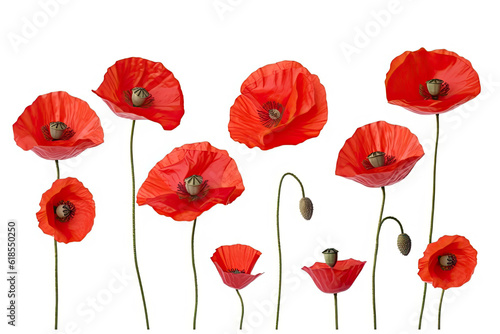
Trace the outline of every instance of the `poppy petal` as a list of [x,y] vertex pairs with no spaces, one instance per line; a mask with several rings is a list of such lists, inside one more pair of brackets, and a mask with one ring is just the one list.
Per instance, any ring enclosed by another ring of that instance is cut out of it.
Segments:
[[[263,150],[267,150],[282,145],[296,145],[310,138],[318,136],[327,121],[328,113],[325,90],[316,75],[310,74],[308,70],[299,63],[292,61],[283,61],[278,63],[264,66],[253,73],[244,81],[241,87],[241,94],[235,101],[230,111],[230,121],[228,127],[232,139],[246,145],[251,148],[257,146]],[[279,111],[279,115],[274,114],[271,118],[267,114],[270,109]],[[268,104],[274,106],[268,108]]]
[[[41,95],[29,106],[23,112],[13,126],[14,136],[17,145],[24,150],[31,150],[39,156],[45,159],[52,160],[61,160],[75,157],[88,148],[94,147],[103,143],[103,138],[104,134],[98,117],[86,102],[70,95],[65,92],[61,91]],[[61,122],[70,127],[74,134],[73,136],[67,139],[53,140],[44,136],[43,127],[49,126],[50,122]]]
[[[193,220],[216,204],[229,204],[239,197],[244,190],[244,186],[235,161],[228,155],[227,151],[214,148],[207,141],[202,143],[188,144],[175,149],[156,164],[139,190],[137,196],[137,203],[141,205],[148,204],[158,213],[172,218],[178,221],[189,221]],[[206,182],[207,186],[202,196],[180,196],[178,187],[183,184],[185,179],[193,175],[201,175]]]
[[[45,234],[52,235],[56,241],[66,243],[80,241],[89,233],[93,226],[95,215],[95,204],[91,193],[81,182],[74,178],[57,179],[50,189],[43,194],[40,204],[41,210],[36,214],[39,222],[39,226]],[[61,201],[70,201],[74,206],[74,215],[69,221],[63,222],[59,221],[54,211]]]
[[[118,116],[134,120],[142,120],[147,119],[161,124],[164,130],[172,130],[178,126],[184,113],[184,101],[182,91],[179,83],[172,73],[164,67],[162,63],[156,62],[141,58],[132,57],[117,61],[115,64],[108,69],[101,84],[98,89],[93,92],[103,99],[110,109]],[[146,107],[137,107],[132,105],[130,101],[127,101],[127,92],[136,87],[140,87],[146,89],[153,98],[152,103]]]
[[[407,51],[395,58],[392,62],[385,81],[387,98],[389,103],[400,106],[419,114],[437,114],[447,112],[472,99],[478,95],[481,89],[478,75],[469,61],[453,52],[445,50],[435,50],[429,52],[422,48],[413,52]],[[451,91],[445,96],[441,96],[436,100],[423,98],[419,92],[419,85],[425,85],[426,81],[437,78],[443,80],[449,85]]]
[[216,267],[224,283],[229,286],[236,289],[241,289],[245,287],[262,274],[251,275],[254,266],[261,254],[261,252],[247,245],[235,244],[237,245],[223,246],[217,248],[211,259]]
[[[390,124],[380,120],[379,122],[371,123],[357,129],[353,136],[347,140],[339,153],[336,168],[336,175],[342,176],[360,183],[368,187],[377,187],[388,186],[398,182],[405,178],[410,172],[418,161],[424,154],[423,149],[416,136],[404,127]],[[394,157],[394,162],[390,164],[380,167],[367,169],[363,163],[370,154],[378,151],[386,153],[386,155]]]
[[325,263],[316,262],[313,266],[309,267],[304,266],[302,269],[309,274],[318,288],[325,293],[337,293],[342,292],[350,288],[361,271],[367,261],[360,261],[352,259],[338,261],[333,268]]
[[[420,259],[418,264],[419,270],[418,274],[424,282],[431,283],[434,287],[438,287],[445,290],[452,287],[459,287],[469,281],[474,271],[477,261],[477,252],[466,238],[461,236],[456,235],[454,236],[443,236],[435,242],[428,245],[424,253],[424,256]],[[453,254],[456,258],[456,264],[451,268],[444,270],[439,263],[439,257],[447,254]]]

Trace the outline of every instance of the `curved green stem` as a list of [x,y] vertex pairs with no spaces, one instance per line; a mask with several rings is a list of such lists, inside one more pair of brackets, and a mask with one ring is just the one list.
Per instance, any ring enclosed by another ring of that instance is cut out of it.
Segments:
[[277,306],[276,325],[275,329],[277,330],[279,321],[280,303],[281,296],[282,274],[282,261],[281,246],[280,240],[279,217],[279,211],[280,203],[281,189],[284,178],[289,175],[295,178],[299,184],[301,188],[302,193],[302,197],[305,197],[305,193],[304,188],[300,180],[294,174],[290,173],[285,173],[280,180],[277,201],[277,211],[276,215],[277,223],[277,237],[278,243],[279,265],[279,282],[278,297]]
[[388,216],[386,217],[382,220],[380,224],[382,225],[387,219],[391,219],[397,222],[400,228],[401,232],[402,235],[404,232],[403,227],[400,221],[396,218],[392,216]]
[[136,240],[135,217],[135,201],[136,197],[135,188],[135,174],[134,170],[133,149],[133,140],[135,124],[135,120],[133,120],[132,124],[130,142],[130,159],[131,165],[132,187],[132,229],[133,245],[134,261],[139,285],[142,298],[145,317],[147,329],[149,330],[149,324],[147,308],[141,277],[138,264],[137,255]]
[[338,312],[337,297],[337,293],[334,294],[335,308],[335,325],[337,331],[338,329]]
[[376,302],[375,281],[375,277],[377,258],[379,243],[379,237],[382,224],[382,219],[385,203],[385,187],[381,187],[383,196],[380,214],[378,227],[377,229],[375,249],[374,255],[374,259],[372,275],[372,297],[373,313],[374,325],[374,329],[377,329],[376,316]]
[[242,328],[244,313],[244,305],[243,300],[240,293],[238,289],[236,289],[236,291],[240,299],[242,310],[241,314],[240,327],[239,329],[241,330]]
[[[436,189],[436,176],[437,156],[438,152],[439,132],[439,114],[436,114],[436,133],[435,152],[434,156],[433,175],[433,185],[432,200],[431,215],[430,224],[429,243],[432,243],[432,238],[434,223],[435,199]],[[420,330],[421,328],[422,320],[425,304],[426,295],[427,289],[427,283],[424,283],[424,288],[422,302],[418,328]]]
[[441,311],[443,299],[445,291],[443,288],[442,292],[439,305],[438,318],[438,330],[440,330],[441,324]]
[[195,264],[194,247],[194,242],[195,230],[197,219],[195,219],[193,223],[192,233],[191,242],[191,246],[192,264],[194,277],[195,291],[195,304],[193,322],[193,329],[196,329],[197,307],[198,309],[198,291],[197,276]]
[[[54,242],[55,262],[55,328],[57,331],[58,327],[58,276],[58,257],[57,242],[54,237]],[[55,160],[56,167],[57,173],[57,179],[61,178],[60,177],[60,173],[58,160]]]
[[[376,312],[375,289],[375,274],[377,258],[379,241],[379,237],[381,229],[382,226],[385,221],[389,219],[393,220],[398,223],[399,226],[402,234],[404,233],[404,230],[402,225],[400,221],[396,218],[392,216],[387,216],[381,220],[378,226],[376,239],[376,243],[374,259],[374,263],[372,277],[372,290],[374,322],[374,329],[376,329]],[[384,187],[382,187],[383,193],[383,199],[381,213],[380,218],[381,216],[382,218],[385,201],[385,191]]]

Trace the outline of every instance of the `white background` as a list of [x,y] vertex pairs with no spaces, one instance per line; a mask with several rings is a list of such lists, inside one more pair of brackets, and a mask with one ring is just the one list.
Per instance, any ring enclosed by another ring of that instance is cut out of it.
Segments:
[[[142,184],[150,169],[176,146],[199,141],[210,141],[215,147],[227,150],[237,163],[247,190],[230,206],[218,205],[198,218],[195,247],[200,293],[197,333],[237,333],[241,308],[236,293],[222,282],[210,258],[217,246],[238,243],[249,244],[263,253],[253,272],[266,272],[241,292],[246,304],[244,333],[273,333],[278,272],[275,220],[277,187],[282,173],[293,172],[303,181],[307,195],[314,201],[315,211],[311,221],[304,221],[298,211],[300,188],[291,177],[284,180],[281,219],[284,276],[280,332],[333,332],[333,296],[321,293],[300,267],[323,260],[321,251],[329,246],[340,250],[340,259],[353,258],[368,262],[351,289],[338,295],[341,333],[365,333],[372,330],[371,275],[375,234],[382,192],[334,175],[338,151],[359,126],[379,120],[408,127],[417,135],[426,153],[406,179],[387,188],[386,214],[398,217],[413,240],[413,251],[405,258],[396,249],[397,225],[389,220],[382,230],[377,271],[378,327],[380,333],[415,333],[423,288],[416,265],[426,246],[429,227],[435,117],[418,115],[386,102],[384,80],[392,59],[407,50],[446,48],[470,60],[481,78],[482,92],[476,99],[441,117],[441,125],[434,239],[446,234],[466,236],[479,253],[477,268],[470,282],[445,294],[442,323],[443,332],[464,333],[490,331],[498,325],[498,176],[500,163],[497,140],[500,80],[498,36],[500,22],[492,1],[269,1],[259,0],[127,1],[31,0],[5,3],[0,14],[2,33],[0,154],[2,161],[0,178],[1,266],[6,272],[5,237],[7,219],[16,219],[19,227],[18,326],[14,329],[6,325],[7,282],[0,283],[1,333],[53,333],[53,240],[41,232],[35,216],[41,196],[57,177],[54,163],[18,148],[13,139],[12,126],[24,109],[40,95],[61,89],[88,102],[100,117],[105,133],[105,143],[61,164],[61,177],[77,177],[93,193],[97,208],[94,228],[82,242],[59,246],[60,288],[59,333],[146,333],[142,305],[134,270],[131,238],[129,140],[131,121],[115,116],[100,98],[90,91],[99,87],[107,68],[120,59],[135,56],[161,62],[179,79],[185,98],[185,115],[178,129],[165,131],[155,122],[137,121],[135,134],[136,188]],[[238,95],[241,84],[256,68],[283,60],[297,60],[319,77],[327,92],[330,117],[319,137],[295,146],[286,146],[267,151],[247,148],[228,137],[229,109]],[[139,261],[149,309],[151,333],[191,333],[194,295],[190,253],[191,222],[175,222],[146,206],[136,208]],[[439,290],[429,287],[423,333],[436,331]]]

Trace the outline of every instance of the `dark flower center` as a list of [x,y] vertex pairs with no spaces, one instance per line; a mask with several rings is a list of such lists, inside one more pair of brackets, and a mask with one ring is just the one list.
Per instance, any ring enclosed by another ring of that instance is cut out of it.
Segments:
[[438,257],[439,264],[442,270],[447,271],[451,270],[457,263],[457,259],[455,255],[450,253],[448,253]]
[[276,127],[279,123],[282,117],[284,110],[283,105],[277,102],[273,101],[268,101],[262,105],[262,110],[257,110],[259,118],[261,122],[265,127],[269,128]]
[[154,99],[152,95],[144,88],[140,87],[134,87],[134,88],[124,91],[124,97],[126,102],[134,107],[140,107],[145,108],[149,107],[153,103]]
[[245,270],[241,270],[241,271],[235,268],[231,268],[233,269],[230,269],[227,271],[235,274],[238,274],[245,273]]
[[76,209],[74,205],[74,204],[69,201],[61,201],[57,203],[57,206],[54,206],[54,212],[57,220],[61,222],[67,222],[71,220],[74,217]]
[[50,122],[49,124],[41,127],[42,133],[45,139],[50,141],[61,140],[67,140],[74,136],[75,132],[63,122]]
[[430,99],[437,100],[441,97],[448,95],[450,89],[449,84],[440,79],[431,79],[426,82],[426,86],[420,85],[419,92],[420,94],[425,100]]
[[184,180],[184,182],[179,182],[177,189],[177,194],[180,199],[188,199],[191,201],[199,199],[204,197],[208,193],[209,187],[207,183],[207,180],[203,180],[202,176],[198,175],[192,175]]
[[368,170],[374,168],[385,166],[392,164],[396,161],[395,157],[391,155],[389,155],[384,152],[379,151],[375,151],[368,155],[368,157],[362,161],[362,165]]

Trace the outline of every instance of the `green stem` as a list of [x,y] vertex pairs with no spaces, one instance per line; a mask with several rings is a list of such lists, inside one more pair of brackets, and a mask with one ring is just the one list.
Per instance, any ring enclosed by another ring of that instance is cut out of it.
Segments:
[[236,291],[240,299],[242,310],[241,314],[240,327],[239,329],[242,330],[243,319],[244,315],[244,305],[243,300],[239,291],[238,290],[237,288]]
[[57,173],[57,179],[61,178],[60,177],[60,173],[58,160],[55,160],[56,167]]
[[191,242],[191,246],[192,264],[194,277],[195,291],[195,304],[193,322],[193,330],[196,329],[197,307],[198,309],[198,291],[197,276],[195,264],[194,247],[194,242],[195,230],[197,219],[195,219],[193,223],[192,233]]
[[58,255],[57,246],[57,242],[54,238],[55,263],[55,328],[57,331],[58,327]]
[[438,152],[439,132],[439,114],[436,114],[436,127],[437,129],[436,134],[435,153],[434,157],[433,176],[433,187],[432,200],[431,217],[430,224],[429,243],[431,243],[432,242],[432,238],[434,221],[435,201],[436,189],[436,176],[437,156]]
[[300,185],[302,193],[302,197],[305,197],[304,187],[299,179],[294,174],[290,173],[285,173],[280,180],[277,201],[277,211],[276,215],[277,223],[277,237],[278,243],[279,265],[279,282],[278,297],[277,306],[276,325],[275,329],[277,330],[279,321],[280,303],[281,296],[282,274],[282,262],[281,245],[280,240],[279,217],[279,211],[280,203],[281,189],[284,178],[289,175],[295,178]]
[[[432,243],[432,238],[434,223],[435,199],[436,189],[436,176],[437,156],[438,152],[439,132],[439,114],[436,114],[436,133],[435,152],[434,156],[433,175],[433,185],[431,215],[430,224],[429,243]],[[418,328],[420,330],[421,328],[422,320],[425,304],[426,295],[427,289],[427,283],[424,283],[424,288],[422,302]]]
[[[54,237],[54,242],[55,262],[55,328],[57,331],[58,327],[58,276],[58,257],[57,242]],[[58,160],[55,160],[56,167],[57,173],[57,179],[61,178],[60,177],[60,172]]]
[[385,217],[381,222],[381,226],[387,219],[391,219],[397,222],[400,228],[401,232],[402,235],[404,232],[403,227],[400,221],[396,218],[391,216],[389,216]]
[[135,124],[135,120],[133,120],[132,123],[130,142],[130,159],[131,165],[132,187],[132,227],[133,245],[134,261],[139,285],[142,298],[145,317],[147,329],[149,330],[149,324],[147,308],[141,277],[138,264],[137,256],[136,239],[135,216],[135,201],[136,197],[135,186],[135,174],[134,170],[133,147],[133,140]]
[[380,214],[379,220],[376,237],[376,242],[375,246],[374,259],[372,277],[372,297],[373,313],[374,325],[374,329],[377,329],[376,318],[376,303],[375,280],[375,276],[377,259],[379,243],[379,237],[382,224],[382,219],[385,203],[385,187],[381,187],[383,196]]
[[[400,221],[396,217],[388,216],[380,220],[377,231],[376,242],[373,270],[372,277],[372,290],[374,322],[374,329],[376,329],[376,312],[375,289],[375,274],[377,258],[378,253],[379,237],[382,226],[385,221],[389,219],[393,220],[397,222],[400,228],[402,235],[404,232],[403,227]],[[382,217],[385,203],[385,190],[382,186],[383,195],[383,199],[380,218]]]
[[338,329],[338,312],[337,297],[337,293],[334,294],[335,308],[335,325],[337,331]]
[[421,328],[422,321],[425,304],[427,288],[427,283],[424,283],[423,297],[422,300],[421,309],[420,313],[418,329],[420,330]]
[[441,324],[441,311],[443,299],[445,291],[443,288],[442,292],[439,305],[438,318],[438,330],[440,330]]

